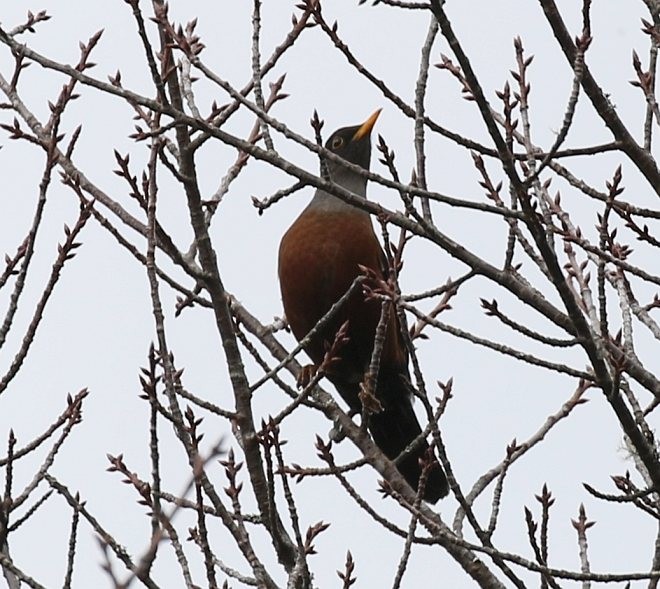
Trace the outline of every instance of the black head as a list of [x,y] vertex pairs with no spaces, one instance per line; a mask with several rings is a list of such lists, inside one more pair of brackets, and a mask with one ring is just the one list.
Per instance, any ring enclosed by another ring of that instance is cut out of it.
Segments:
[[[371,141],[370,139],[371,131],[377,120],[381,110],[377,109],[363,124],[359,125],[341,128],[334,132],[327,141],[325,147],[347,161],[360,166],[368,170],[370,161],[371,149]],[[329,161],[328,164],[332,177],[334,171],[339,164]]]

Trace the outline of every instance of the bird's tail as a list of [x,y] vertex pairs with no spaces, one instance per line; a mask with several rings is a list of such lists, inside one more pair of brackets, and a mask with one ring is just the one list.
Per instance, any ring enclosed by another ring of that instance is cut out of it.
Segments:
[[[412,406],[412,401],[402,375],[398,372],[389,374],[381,369],[378,382],[377,396],[384,410],[369,415],[369,429],[375,442],[388,458],[394,460],[422,431]],[[422,470],[420,459],[430,459],[427,453],[429,446],[425,440],[421,440],[413,450],[397,464],[397,468],[413,489],[417,490]],[[429,469],[424,489],[424,500],[433,504],[448,494],[448,484],[444,473],[435,456],[431,454],[432,463]]]

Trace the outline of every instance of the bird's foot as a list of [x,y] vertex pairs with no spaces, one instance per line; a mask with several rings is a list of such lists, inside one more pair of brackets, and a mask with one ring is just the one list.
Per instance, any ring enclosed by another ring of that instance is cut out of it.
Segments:
[[302,366],[299,374],[297,378],[297,384],[298,388],[303,389],[311,382],[315,375],[318,369],[318,366],[313,364]]

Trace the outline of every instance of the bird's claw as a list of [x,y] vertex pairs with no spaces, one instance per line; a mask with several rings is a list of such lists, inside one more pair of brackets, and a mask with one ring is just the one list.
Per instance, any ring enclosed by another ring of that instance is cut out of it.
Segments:
[[310,364],[302,367],[297,378],[297,385],[299,389],[303,389],[311,382],[315,375],[318,369],[318,365]]

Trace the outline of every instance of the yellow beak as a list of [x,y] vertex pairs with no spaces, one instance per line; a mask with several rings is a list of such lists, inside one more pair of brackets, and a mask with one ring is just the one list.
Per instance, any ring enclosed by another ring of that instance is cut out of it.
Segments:
[[353,136],[352,141],[356,141],[361,139],[366,136],[369,135],[377,120],[380,114],[382,109],[377,109],[359,128]]

